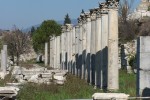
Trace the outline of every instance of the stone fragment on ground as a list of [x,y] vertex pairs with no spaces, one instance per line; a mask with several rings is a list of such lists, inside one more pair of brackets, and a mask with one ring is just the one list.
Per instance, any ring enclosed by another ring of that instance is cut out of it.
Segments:
[[14,69],[12,71],[12,75],[19,83],[24,84],[28,82],[36,83],[40,84],[44,83],[45,84],[50,84],[51,82],[55,82],[54,83],[62,85],[66,80],[66,76],[68,72],[67,70],[57,70],[59,69],[53,70],[48,70],[47,68],[41,67],[38,65],[34,64],[32,68],[29,69],[17,66],[14,66]]

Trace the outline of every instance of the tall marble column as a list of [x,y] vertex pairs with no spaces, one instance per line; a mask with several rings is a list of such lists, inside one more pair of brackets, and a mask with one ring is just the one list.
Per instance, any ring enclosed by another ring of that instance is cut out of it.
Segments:
[[60,69],[60,36],[57,36],[56,39],[56,52],[57,52],[56,54],[57,58],[56,56],[57,60],[56,58],[57,62],[56,60],[57,64],[56,62],[56,68],[59,69]]
[[48,66],[48,42],[46,42],[45,45],[45,62],[44,60],[45,66]]
[[60,55],[61,59],[61,69],[64,70],[65,66],[65,26],[62,26],[62,33],[60,39],[61,37],[60,43],[61,47],[61,51]]
[[70,73],[71,71],[71,60],[72,54],[71,56],[72,49],[71,51],[72,47],[72,42],[71,38],[72,34],[72,25],[70,24],[66,24],[67,28],[67,69]]
[[70,55],[70,60],[69,60],[70,62],[69,67],[70,65],[69,69],[69,72],[72,73],[72,64],[73,66],[72,61],[72,57],[73,59],[72,54],[72,47],[73,47],[72,43],[72,39],[73,29],[72,25],[70,25],[70,29],[69,38],[70,36],[69,41],[69,46],[70,50],[69,57]]
[[108,40],[109,38],[108,47],[108,89],[111,90],[118,90],[119,88],[119,76],[118,61],[118,4],[119,4],[117,0],[112,0],[114,1],[110,1],[109,8],[109,13],[108,11],[109,17],[109,35]]
[[1,69],[5,76],[7,69],[7,45],[3,45],[3,50],[1,50]]
[[67,34],[67,25],[65,25],[64,40],[64,47],[65,45],[64,50],[64,60],[65,58],[64,65],[64,70],[67,70],[68,66],[67,68],[67,58],[68,60],[67,56],[68,57],[67,53],[68,49],[68,42],[67,37],[68,39]]
[[101,61],[102,48],[101,50],[102,46],[101,41],[102,37],[100,36],[102,36],[101,31],[101,11],[99,7],[97,10],[96,8],[96,27],[95,42],[95,49],[96,53],[95,60],[95,87],[100,87],[101,83],[101,67],[102,59]]
[[78,76],[79,75],[78,73],[79,71],[78,70],[79,68],[78,63],[79,53],[78,55],[79,51],[79,26],[75,26],[75,55],[76,53],[75,58],[75,65],[76,63],[75,68],[75,75]]
[[90,50],[91,54],[91,64],[90,71],[91,75],[90,73],[91,77],[90,75],[90,83],[93,84],[95,83],[95,52],[96,54],[95,49],[95,36],[96,32],[95,34],[96,26],[96,14],[95,9],[91,9],[90,11],[91,15],[91,46]]
[[91,41],[91,18],[90,13],[86,13],[86,22],[87,20],[86,24],[87,30],[86,41],[87,45],[86,46],[86,61],[87,75],[87,82],[90,83],[90,77],[91,79],[90,75],[91,77],[90,63],[90,55],[91,57],[90,49],[91,43],[90,45]]
[[7,68],[7,63],[8,65],[7,56],[8,58],[7,48],[8,46],[7,45],[3,45],[3,49],[5,52],[5,60],[6,70]]
[[76,44],[75,39],[75,27],[73,27],[72,34],[72,71],[71,71],[74,76],[75,74],[75,57],[76,53],[75,50],[76,52],[75,48]]
[[83,51],[82,46],[82,20],[79,16],[78,20],[79,28],[79,39],[77,40],[79,40],[78,44],[79,42],[78,53],[78,70],[79,76],[81,79],[82,71],[82,49]]
[[54,55],[53,54],[54,50],[53,52],[54,47],[53,49],[54,46],[53,45],[54,41],[53,43],[54,39],[54,37],[52,37],[54,36],[50,37],[50,62],[49,60],[50,64],[49,62],[51,68],[55,67],[52,65],[54,65],[54,61],[53,57]]
[[86,57],[86,31],[87,33],[86,26],[86,17],[84,13],[81,13],[80,18],[81,16],[82,22],[82,74],[81,79],[85,79],[85,75],[86,71],[87,70],[85,65]]
[[54,58],[53,62],[54,60],[54,66],[53,64],[54,67],[52,68],[56,69],[57,63],[57,55],[56,57],[57,53],[57,52],[56,48],[57,50],[56,45],[56,37],[54,35],[53,46],[54,50],[53,48],[54,52],[53,50],[53,60]]
[[101,24],[101,30],[102,34],[101,39],[101,45],[102,51],[101,52],[102,56],[101,54],[102,58],[101,56],[102,59],[101,68],[101,86],[99,87],[106,89],[107,87],[107,75],[108,71],[107,73],[108,69],[108,10],[107,6],[105,6],[101,8],[101,21],[102,19]]

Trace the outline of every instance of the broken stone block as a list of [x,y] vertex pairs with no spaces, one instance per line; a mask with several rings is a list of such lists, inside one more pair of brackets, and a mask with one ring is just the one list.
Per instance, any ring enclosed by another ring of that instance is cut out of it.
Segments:
[[122,93],[96,93],[92,95],[93,100],[128,100],[129,95]]

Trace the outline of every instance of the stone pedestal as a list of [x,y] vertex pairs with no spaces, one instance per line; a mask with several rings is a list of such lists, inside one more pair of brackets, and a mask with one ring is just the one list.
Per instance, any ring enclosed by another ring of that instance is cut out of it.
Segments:
[[111,90],[118,90],[119,88],[119,76],[118,61],[118,10],[116,9],[109,9],[109,35],[108,40],[109,38],[108,49],[108,89]]
[[48,66],[48,43],[46,41],[45,46],[45,62],[44,60],[45,66]]
[[150,36],[142,36],[138,38],[137,47],[137,62],[136,60],[137,64],[137,76],[136,80],[137,79],[136,83],[137,87],[136,86],[137,92],[137,96],[144,97],[150,96],[150,66],[149,68],[150,64],[150,41],[149,43],[150,39]]

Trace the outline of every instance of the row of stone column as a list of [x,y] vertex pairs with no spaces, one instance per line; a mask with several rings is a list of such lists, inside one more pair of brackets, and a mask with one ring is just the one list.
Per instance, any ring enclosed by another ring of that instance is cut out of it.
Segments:
[[[79,18],[78,19],[78,25],[74,26],[70,24],[65,24],[67,25],[62,26],[62,32],[61,36],[55,36],[51,37],[50,42],[50,67],[57,69],[60,69],[67,70],[71,73],[83,79],[87,80],[87,82],[96,87],[99,87],[103,89],[107,88],[111,90],[116,90],[119,88],[118,81],[118,0],[108,0],[104,3],[101,3],[98,8],[92,9],[90,9],[90,12],[82,13],[81,13]],[[48,44],[45,44],[46,49]]]

